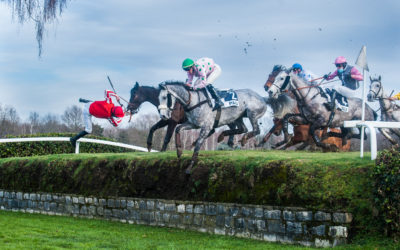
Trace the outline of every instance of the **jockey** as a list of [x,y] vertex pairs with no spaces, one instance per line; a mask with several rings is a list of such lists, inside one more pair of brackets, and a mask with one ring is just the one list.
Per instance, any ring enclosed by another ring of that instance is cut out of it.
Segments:
[[400,92],[395,95],[389,98],[389,100],[394,101],[396,105],[398,105],[399,107],[400,101]]
[[306,70],[303,70],[303,69],[302,65],[298,63],[294,63],[292,67],[292,72],[295,74],[305,82],[308,84],[312,85],[313,84],[313,80],[317,78],[317,76],[310,71]]
[[[211,95],[215,101],[215,105],[213,111],[219,108],[223,105],[217,92],[212,84],[220,75],[222,70],[219,65],[215,63],[213,59],[204,57],[199,59],[195,63],[193,60],[188,58],[183,61],[182,66],[183,70],[187,71],[188,78],[186,81],[186,85],[195,89],[200,89],[207,88]],[[195,76],[199,78],[193,83],[193,78]]]
[[345,57],[340,56],[336,58],[334,65],[338,68],[335,72],[330,75],[324,75],[324,79],[331,80],[337,76],[341,80],[341,84],[335,84],[331,86],[332,90],[332,95],[331,102],[327,105],[329,109],[333,109],[335,104],[335,100],[336,92],[340,94],[345,97],[353,97],[357,95],[357,91],[356,91],[359,87],[359,81],[363,81],[363,77],[356,67],[348,65]]
[[390,98],[393,100],[400,100],[400,92],[398,93],[392,97]]
[[112,91],[106,89],[105,94],[105,101],[93,101],[95,102],[80,99],[81,102],[86,102],[83,110],[83,114],[85,129],[79,133],[75,136],[70,138],[70,141],[73,147],[75,148],[77,140],[82,137],[92,132],[92,116],[99,118],[107,119],[114,127],[118,126],[125,114],[121,106],[115,106],[112,101],[111,97],[115,97],[118,102],[120,97]]

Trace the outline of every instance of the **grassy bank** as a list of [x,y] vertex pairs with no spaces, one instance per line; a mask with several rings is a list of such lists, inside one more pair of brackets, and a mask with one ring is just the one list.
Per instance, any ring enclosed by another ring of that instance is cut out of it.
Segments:
[[[303,247],[264,242],[260,241],[223,236],[219,236],[168,228],[163,228],[135,225],[123,224],[118,222],[114,222],[98,220],[81,219],[69,217],[55,217],[43,215],[8,212],[0,211],[0,245],[2,249],[44,249],[67,248],[110,248],[133,249],[246,249],[307,249]],[[337,249],[399,249],[400,245],[395,243],[391,240],[374,236],[362,236],[355,239],[351,244],[336,248]]]
[[345,211],[353,213],[355,223],[354,228],[364,228],[373,226],[375,222],[372,216],[372,189],[371,170],[375,163],[367,158],[360,159],[357,153],[326,153],[267,151],[205,151],[200,154],[199,161],[191,176],[187,176],[184,171],[190,161],[191,152],[186,152],[181,160],[177,160],[175,152],[157,153],[87,154],[70,154],[0,159],[0,189],[28,192],[42,192],[76,194],[88,196],[105,197],[109,196],[155,198],[178,200],[196,200],[220,202],[283,206],[301,206],[313,210],[322,210]]

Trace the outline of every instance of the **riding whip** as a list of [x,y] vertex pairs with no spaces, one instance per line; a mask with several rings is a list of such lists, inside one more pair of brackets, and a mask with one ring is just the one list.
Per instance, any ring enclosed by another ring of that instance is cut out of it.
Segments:
[[[109,82],[115,94],[116,93],[117,95],[117,93],[113,85],[109,76],[107,76]],[[129,103],[129,102],[125,100],[125,99],[118,95],[120,98],[121,99],[127,103]],[[118,103],[122,106],[123,106],[119,100]]]

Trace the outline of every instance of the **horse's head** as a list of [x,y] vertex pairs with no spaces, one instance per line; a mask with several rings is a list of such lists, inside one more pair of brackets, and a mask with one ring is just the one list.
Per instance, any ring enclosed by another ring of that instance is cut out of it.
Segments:
[[265,84],[264,83],[264,88],[267,93],[272,84],[275,80],[276,76],[283,70],[285,70],[285,67],[281,65],[275,65],[272,70],[271,74],[269,74],[268,78]]
[[370,82],[371,82],[369,91],[367,97],[369,102],[371,102],[375,100],[383,97],[383,89],[381,81],[381,76],[377,77],[379,78],[371,78],[370,76]]
[[[289,86],[290,78],[289,72],[285,70],[280,70],[282,71],[277,72],[275,77],[272,78],[274,78],[272,82],[267,81],[266,85],[268,88],[269,89],[266,89],[268,93],[270,98],[277,98],[278,95],[285,91],[286,91]],[[267,84],[269,85],[268,87]]]
[[136,82],[136,83],[130,92],[130,98],[129,103],[127,107],[127,109],[133,113],[133,114],[138,112],[140,106],[144,101],[144,97],[140,95],[140,87],[138,82]]
[[166,84],[160,84],[159,103],[158,110],[161,118],[165,120],[167,120],[171,118],[172,110],[173,112],[174,108],[176,102],[176,98],[174,94],[171,94],[172,92]]

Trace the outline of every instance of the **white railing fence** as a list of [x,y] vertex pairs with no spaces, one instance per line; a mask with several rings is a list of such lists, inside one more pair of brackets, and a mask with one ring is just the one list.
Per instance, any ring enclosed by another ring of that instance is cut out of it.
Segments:
[[[116,142],[102,140],[86,138],[82,138],[77,141],[75,151],[76,154],[79,154],[79,147],[81,142],[92,143],[102,144],[131,149],[137,151],[148,152],[147,148],[127,144]],[[0,139],[0,143],[26,142],[33,142],[38,141],[36,142],[51,141],[64,141],[69,142],[70,138],[71,137],[29,137],[27,138],[14,138]],[[159,151],[153,150],[150,151],[153,152],[157,152]]]
[[[376,128],[400,128],[400,122],[391,122],[371,121],[353,120],[351,121],[344,121],[344,127],[352,128],[357,127],[368,128],[370,132],[370,138],[371,156],[371,160],[375,160],[377,156],[377,147],[376,132]],[[360,157],[363,157],[363,146],[360,151]]]

